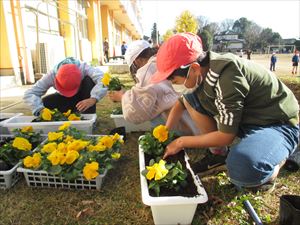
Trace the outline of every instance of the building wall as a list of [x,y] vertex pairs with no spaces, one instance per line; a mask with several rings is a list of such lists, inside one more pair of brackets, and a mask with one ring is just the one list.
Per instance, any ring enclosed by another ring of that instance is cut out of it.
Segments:
[[4,2],[0,1],[0,25],[1,29],[0,42],[0,47],[1,45],[0,51],[1,55],[0,60],[0,70],[1,68],[0,76],[5,75],[13,75],[12,71],[12,67],[10,51],[9,47],[8,36],[6,26],[6,19],[4,16],[4,12],[3,3]]
[[[123,40],[128,44],[133,40],[141,38],[140,16],[137,12],[136,0],[132,2],[120,0],[109,1],[105,0],[88,0],[84,1],[70,0],[45,1],[39,0],[10,0],[0,1],[0,23],[1,27],[0,38],[1,50],[0,65],[0,76],[7,75],[11,75],[15,76],[16,83],[21,84],[20,80],[25,79],[25,83],[32,82],[32,75],[34,83],[34,76],[41,72],[40,67],[36,64],[39,62],[37,49],[41,47],[37,43],[45,43],[49,50],[46,57],[50,57],[59,51],[63,53],[49,61],[47,71],[52,69],[54,63],[66,56],[73,56],[85,61],[89,62],[93,59],[103,64],[103,42],[106,37],[109,42],[109,56],[119,55],[120,46]],[[75,15],[70,13],[73,9],[86,13],[88,19],[83,19],[78,22]],[[49,21],[56,22],[56,30],[50,29],[44,29],[45,21]],[[47,3],[54,6],[56,15],[48,11]],[[36,24],[36,12],[38,12],[39,28],[37,33]],[[87,27],[87,31],[80,30],[85,23]],[[31,6],[31,10],[25,9],[25,5]],[[89,7],[82,6],[81,4],[89,3]]]

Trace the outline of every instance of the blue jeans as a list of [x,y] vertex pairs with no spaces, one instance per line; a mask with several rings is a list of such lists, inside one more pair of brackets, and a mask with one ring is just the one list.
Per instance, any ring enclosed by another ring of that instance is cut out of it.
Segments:
[[262,126],[245,126],[241,128],[238,134],[240,139],[238,143],[231,146],[226,161],[229,176],[232,183],[240,187],[246,187],[257,186],[265,183],[270,179],[273,174],[275,166],[278,165],[289,157],[296,149],[299,142],[299,126],[297,127],[285,124],[274,124],[276,125]]

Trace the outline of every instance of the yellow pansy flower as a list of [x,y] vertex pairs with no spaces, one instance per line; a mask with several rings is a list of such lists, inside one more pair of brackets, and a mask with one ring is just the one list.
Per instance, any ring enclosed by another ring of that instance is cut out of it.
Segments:
[[68,143],[73,141],[74,140],[73,136],[67,135],[64,140],[65,143]]
[[61,153],[56,150],[52,152],[47,156],[47,159],[51,162],[52,166],[53,164],[54,166],[59,164],[60,163],[61,155],[60,155]]
[[160,180],[165,177],[168,173],[168,168],[167,170],[165,166],[166,162],[167,161],[161,160],[160,160],[158,165],[156,169],[155,180]]
[[68,118],[69,121],[75,121],[80,120],[80,117],[75,114],[70,114],[70,116]]
[[99,164],[97,162],[93,162],[91,163],[86,163],[84,168],[83,169],[83,174],[85,178],[85,179],[90,180],[94,179],[95,178],[99,175],[98,171],[99,167]]
[[67,129],[71,124],[70,122],[66,122],[64,123],[60,126],[58,130],[62,131],[63,130]]
[[165,142],[168,138],[168,131],[167,127],[163,125],[161,125],[157,126],[156,128],[154,128],[153,132],[153,136],[157,139],[158,139],[159,142]]
[[110,82],[111,78],[110,74],[108,73],[104,73],[103,77],[101,81],[102,81],[103,85],[108,86]]
[[71,110],[69,109],[68,111],[63,113],[63,115],[67,117],[71,114]]
[[62,133],[64,132],[49,132],[48,135],[48,140],[50,141],[54,141],[62,138],[64,134]]
[[112,138],[113,137],[108,136],[104,136],[100,138],[99,141],[101,143],[108,148],[111,148],[113,146],[114,142]]
[[154,180],[160,180],[165,177],[168,173],[168,169],[165,168],[165,165],[166,161],[162,160],[160,160],[159,163],[156,163],[152,166],[147,166],[148,174],[147,172],[146,177],[149,181],[150,180],[154,178],[156,179]]
[[39,153],[34,153],[33,156],[28,156],[23,159],[23,163],[26,168],[36,168],[40,165],[41,161],[41,154]]
[[98,152],[102,151],[105,151],[106,150],[106,146],[105,146],[101,143],[96,144],[98,145],[89,145],[88,148],[89,151],[100,151]]
[[70,165],[71,164],[78,158],[79,158],[79,153],[76,151],[68,151],[66,155],[66,164]]
[[50,121],[51,121],[53,112],[49,109],[48,108],[44,108],[42,111],[42,115],[41,115],[43,120]]
[[112,153],[111,155],[113,159],[119,159],[121,155],[120,153]]
[[29,151],[32,149],[32,145],[27,139],[20,137],[16,137],[13,142],[12,146],[20,150]]
[[146,175],[146,177],[148,180],[152,180],[154,178],[156,171],[156,167],[158,164],[156,163],[152,166],[146,166],[146,168],[148,171]]
[[32,126],[26,126],[22,128],[21,131],[22,133],[26,133],[34,131],[33,130]]
[[57,143],[53,142],[51,142],[46,144],[42,147],[41,151],[45,153],[50,153],[57,149]]
[[39,153],[34,153],[33,156],[33,167],[36,168],[41,164],[41,154]]
[[68,143],[67,150],[69,151],[73,150],[75,151],[79,151],[83,149],[87,146],[88,146],[89,142],[87,141],[78,140],[74,140],[73,142]]
[[112,138],[115,144],[116,141],[119,141],[122,145],[124,142],[124,141],[121,136],[117,133],[116,132]]
[[61,152],[67,152],[67,145],[64,143],[62,142],[57,145],[57,150]]

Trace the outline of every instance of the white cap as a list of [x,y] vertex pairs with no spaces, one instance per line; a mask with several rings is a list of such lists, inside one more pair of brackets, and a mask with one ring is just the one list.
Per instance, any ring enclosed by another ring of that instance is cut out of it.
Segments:
[[132,42],[128,47],[125,54],[125,59],[130,68],[134,61],[144,49],[146,49],[150,47],[150,45],[147,41],[143,40],[139,40]]

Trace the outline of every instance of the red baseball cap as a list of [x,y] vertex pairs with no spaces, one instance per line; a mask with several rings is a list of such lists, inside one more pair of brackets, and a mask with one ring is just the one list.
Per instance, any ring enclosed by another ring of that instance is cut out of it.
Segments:
[[193,62],[203,53],[202,42],[199,36],[191,33],[179,33],[181,34],[176,34],[170,38],[167,42],[163,43],[159,50],[157,54],[157,72],[154,73],[151,79],[152,83],[157,83],[168,78],[172,72],[180,67],[188,64]]
[[56,88],[63,96],[67,97],[71,97],[75,95],[78,91],[81,83],[81,72],[79,68],[74,64],[65,64],[60,67],[57,72],[55,79],[55,84]]

